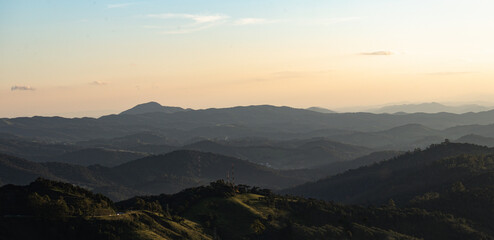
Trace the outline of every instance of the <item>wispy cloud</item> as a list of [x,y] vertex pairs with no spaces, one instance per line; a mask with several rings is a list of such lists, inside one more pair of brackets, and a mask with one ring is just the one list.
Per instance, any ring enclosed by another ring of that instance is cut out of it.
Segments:
[[102,81],[94,81],[90,83],[91,85],[102,86],[107,85],[107,83]]
[[226,22],[230,17],[225,15],[219,14],[211,14],[207,15],[201,14],[171,13],[163,13],[161,14],[149,14],[144,17],[148,17],[146,18],[163,19],[165,20],[172,19],[186,20],[190,22],[179,25],[174,26],[166,25],[164,26],[152,25],[143,26],[144,28],[153,29],[162,29],[161,34],[182,34],[194,32],[220,25]]
[[149,14],[145,16],[149,18],[168,19],[187,19],[192,20],[196,23],[208,23],[217,22],[223,20],[230,18],[229,17],[225,15],[216,14],[212,15],[208,15],[188,14],[164,13],[162,14]]
[[391,51],[375,51],[373,52],[366,52],[360,53],[360,55],[377,56],[386,56],[395,55],[395,53]]
[[281,22],[281,20],[276,20],[261,18],[242,18],[233,22],[234,25],[254,25],[267,24],[272,23]]
[[30,86],[20,86],[16,85],[11,87],[11,91],[33,91],[36,89]]
[[[144,15],[145,18],[169,20],[184,20],[189,21],[189,23],[182,23],[174,26],[170,26],[170,22],[168,22],[162,26],[158,24],[142,26],[143,28],[152,29],[164,29],[159,33],[166,34],[181,34],[194,32],[222,25],[238,26],[255,25],[262,25],[276,23],[288,23],[302,25],[329,25],[344,22],[355,21],[361,19],[360,17],[323,18],[303,19],[279,19],[257,18],[240,18],[236,19],[224,14],[201,14],[179,13],[162,13],[158,14],[150,14]],[[176,21],[173,23],[177,24]]]
[[108,4],[107,7],[108,9],[119,8],[125,8],[132,5],[137,4],[135,3],[129,2],[131,3],[124,3],[112,4]]

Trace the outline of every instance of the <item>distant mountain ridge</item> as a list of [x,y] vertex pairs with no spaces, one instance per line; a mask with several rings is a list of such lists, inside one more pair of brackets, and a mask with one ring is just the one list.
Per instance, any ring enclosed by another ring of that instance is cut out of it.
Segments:
[[273,141],[254,144],[245,143],[241,145],[238,143],[231,143],[227,141],[216,141],[206,140],[197,142],[181,147],[180,149],[196,150],[206,152],[210,152],[239,158],[278,169],[290,169],[313,168],[331,163],[350,160],[371,153],[372,150],[364,147],[336,142],[321,138],[313,138],[315,139],[284,141]]
[[470,134],[461,137],[455,140],[454,142],[463,143],[467,143],[474,144],[491,147],[494,147],[494,138],[490,137],[485,137],[480,135],[474,134]]
[[410,104],[395,105],[387,106],[376,109],[371,109],[367,112],[378,113],[393,113],[391,114],[398,113],[437,113],[444,112],[460,114],[470,112],[478,112],[487,111],[493,109],[492,107],[488,107],[475,104],[464,105],[458,106],[449,106],[445,105],[435,102],[430,103]]
[[336,113],[336,112],[325,108],[319,107],[311,107],[307,108],[307,110],[323,113]]
[[149,154],[144,153],[121,150],[110,149],[100,148],[88,148],[65,153],[61,155],[56,156],[49,158],[45,159],[49,161],[54,161],[67,163],[80,165],[84,166],[97,165],[97,164],[109,167],[111,167],[119,165],[129,161],[138,159],[146,156]]
[[[110,115],[96,119],[92,118],[77,118],[71,119],[56,117],[43,117],[0,119],[0,132],[27,137],[73,142],[102,138],[112,138],[144,132],[151,132],[159,134],[173,140],[184,141],[196,137],[213,138],[267,137],[278,139],[293,139],[310,133],[314,137],[324,137],[325,131],[359,131],[363,132],[380,131],[408,124],[420,124],[430,128],[443,129],[460,125],[493,124],[494,111],[488,111],[477,113],[454,114],[450,113],[438,113],[432,114],[420,113],[400,115],[361,113],[341,113],[325,114],[308,110],[264,105],[256,106],[236,107],[230,108],[180,111],[172,113],[160,112],[154,112],[142,114],[132,114]],[[462,133],[459,137],[469,133]]]

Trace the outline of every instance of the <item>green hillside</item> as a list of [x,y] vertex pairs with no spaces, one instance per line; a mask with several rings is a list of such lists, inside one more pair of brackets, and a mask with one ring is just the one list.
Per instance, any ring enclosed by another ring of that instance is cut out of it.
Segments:
[[201,226],[193,222],[183,219],[179,222],[156,211],[133,211],[119,212],[112,201],[103,195],[92,193],[84,189],[70,184],[42,179],[39,179],[27,186],[21,186],[7,185],[0,188],[0,239],[212,239],[204,234]]
[[312,199],[275,195],[268,190],[242,185],[234,185],[220,181],[214,182],[209,185],[185,190],[173,195],[143,196],[116,203],[111,202],[108,198],[68,184],[39,179],[27,186],[18,186],[8,185],[0,188],[0,239],[192,239],[494,239],[491,231],[481,226],[480,222],[437,211],[430,211],[418,208],[399,208],[392,201],[380,207],[365,207],[353,205],[344,205]]

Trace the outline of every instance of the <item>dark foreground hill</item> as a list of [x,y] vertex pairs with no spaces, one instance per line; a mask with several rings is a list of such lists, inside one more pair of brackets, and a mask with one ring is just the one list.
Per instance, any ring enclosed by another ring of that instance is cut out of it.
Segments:
[[[494,188],[494,160],[493,149],[475,145],[444,142],[445,143],[433,145],[424,150],[418,150],[369,166],[356,169],[311,183],[307,183],[297,187],[283,191],[284,193],[348,203],[371,204],[383,204],[392,199],[400,206],[407,206],[411,204],[425,206],[429,204],[437,204],[434,199],[442,199],[445,208],[468,209],[473,212],[480,210],[476,204],[485,203],[487,207],[482,210],[494,217],[494,196],[492,192]],[[472,203],[472,209],[468,206],[467,202]],[[446,202],[451,205],[447,206]]]
[[237,186],[221,181],[214,182],[207,186],[188,189],[173,195],[166,195],[138,197],[116,203],[101,195],[96,195],[84,189],[67,184],[39,179],[27,186],[18,186],[8,185],[0,188],[0,239],[176,239],[372,239],[494,239],[491,229],[484,229],[481,222],[455,216],[453,213],[444,211],[430,211],[418,208],[400,208],[391,203],[381,207],[365,207],[344,205],[304,198],[274,195],[268,190],[243,185]]
[[110,172],[115,180],[125,186],[146,191],[152,193],[169,192],[176,192],[184,188],[206,184],[216,179],[234,179],[235,183],[254,185],[267,188],[278,189],[288,185],[295,185],[305,180],[290,176],[284,175],[282,171],[276,170],[235,158],[211,153],[207,153],[187,150],[180,150],[168,154],[148,157],[126,163],[111,169]]
[[370,165],[383,161],[391,159],[404,153],[405,152],[393,151],[379,151],[348,161],[341,161],[319,166],[315,168],[311,169],[304,169],[288,170],[284,171],[287,175],[291,176],[295,176],[300,178],[307,179],[307,181],[312,181],[317,180],[341,173],[342,173],[348,170]]
[[[0,239],[91,239],[213,239],[204,234],[202,228],[196,224],[189,221],[174,221],[169,217],[164,217],[162,213],[147,211],[127,211],[123,214],[119,213],[113,202],[101,194],[94,194],[82,188],[69,184],[40,179],[26,186],[7,185],[0,188]],[[160,205],[154,211],[161,210]]]

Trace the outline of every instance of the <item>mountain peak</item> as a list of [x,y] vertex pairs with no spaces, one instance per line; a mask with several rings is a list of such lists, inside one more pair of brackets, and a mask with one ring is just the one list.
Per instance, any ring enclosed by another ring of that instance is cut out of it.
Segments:
[[170,113],[185,111],[185,109],[178,107],[163,106],[156,102],[152,101],[147,103],[139,104],[132,108],[122,112],[119,114],[124,114],[133,115],[149,113],[157,112]]

